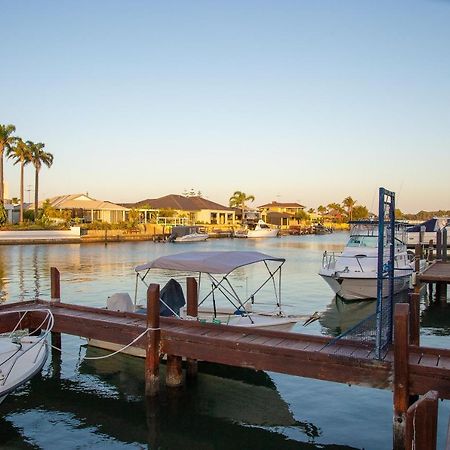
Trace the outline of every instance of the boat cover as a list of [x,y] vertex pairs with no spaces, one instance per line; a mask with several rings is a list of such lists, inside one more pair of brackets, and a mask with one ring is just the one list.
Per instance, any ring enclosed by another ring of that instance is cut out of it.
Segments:
[[448,223],[448,219],[444,218],[433,218],[420,224],[413,226],[409,227],[406,231],[410,233],[413,232],[420,232],[423,226],[425,232],[435,232],[445,227]]
[[276,261],[281,263],[285,262],[285,258],[275,257],[262,253],[254,251],[204,251],[202,252],[186,252],[170,255],[160,257],[151,262],[135,267],[135,271],[138,272],[154,268],[170,270],[223,274],[227,274],[239,267],[263,261]]

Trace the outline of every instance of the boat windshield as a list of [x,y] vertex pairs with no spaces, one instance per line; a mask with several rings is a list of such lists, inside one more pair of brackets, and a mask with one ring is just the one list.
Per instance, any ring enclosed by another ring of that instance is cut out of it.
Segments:
[[364,247],[377,248],[378,244],[378,237],[376,236],[370,236],[352,235],[349,240],[347,244],[347,247]]

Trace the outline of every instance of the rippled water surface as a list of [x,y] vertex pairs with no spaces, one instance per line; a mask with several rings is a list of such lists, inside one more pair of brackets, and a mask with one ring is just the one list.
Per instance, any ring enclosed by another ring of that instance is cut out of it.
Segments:
[[[64,335],[62,359],[49,359],[41,374],[6,399],[0,406],[0,448],[11,449],[143,449],[352,449],[390,449],[392,440],[392,395],[390,391],[350,386],[272,373],[256,372],[203,364],[197,381],[175,390],[163,387],[158,401],[144,398],[143,360],[123,355],[96,361],[82,359],[86,354],[93,356],[104,354],[101,350],[88,348],[82,338]],[[51,265],[60,269],[62,298],[65,302],[104,307],[107,297],[115,292],[135,292],[134,267],[161,255],[190,250],[257,250],[287,259],[283,269],[283,301],[287,313],[305,315],[320,312],[321,318],[307,327],[297,324],[294,331],[318,334],[337,335],[373,311],[375,302],[344,303],[335,299],[326,283],[317,275],[323,252],[341,250],[347,238],[345,232],[322,236],[293,236],[265,240],[219,239],[193,244],[166,244],[149,242],[94,244],[0,246],[0,300],[6,302],[48,297],[50,293],[49,273]],[[426,346],[449,347],[450,322],[447,305],[424,308],[428,298],[423,297],[421,342]],[[449,402],[439,402],[439,449],[444,445],[449,413]]]

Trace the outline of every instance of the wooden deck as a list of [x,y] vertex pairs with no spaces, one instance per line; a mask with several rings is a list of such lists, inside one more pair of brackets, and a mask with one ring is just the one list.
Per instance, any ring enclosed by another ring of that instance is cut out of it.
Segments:
[[417,275],[417,280],[422,283],[443,283],[450,284],[450,262],[436,261],[431,264],[421,273]]
[[[161,336],[160,353],[193,359],[276,372],[330,381],[388,389],[393,389],[393,351],[389,351],[383,360],[375,360],[371,347],[363,343],[343,340],[328,346],[331,338],[302,334],[220,325],[168,318],[160,318]],[[54,332],[63,333],[108,341],[125,346],[147,329],[147,320],[145,316],[133,313],[123,313],[69,304],[37,300],[32,302],[11,303],[0,306],[0,312],[13,312],[26,309],[31,311],[23,322],[23,328],[39,327],[41,317],[40,309],[50,308],[55,318]],[[437,391],[440,398],[450,399],[450,350],[429,348],[409,345],[409,393],[422,395],[431,390]],[[11,316],[2,314],[0,318],[0,331],[10,330]],[[146,335],[135,344],[141,348],[148,347]]]

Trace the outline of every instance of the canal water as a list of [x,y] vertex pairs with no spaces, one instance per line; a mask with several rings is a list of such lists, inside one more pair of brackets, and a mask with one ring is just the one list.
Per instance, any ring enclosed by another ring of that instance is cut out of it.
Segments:
[[[0,449],[7,449],[228,449],[390,449],[392,441],[392,392],[277,374],[201,364],[198,380],[179,389],[162,389],[159,399],[150,401],[144,398],[143,360],[124,355],[98,360],[85,360],[84,356],[99,356],[106,353],[87,346],[84,339],[63,334],[61,359],[50,357],[41,374],[6,399],[0,406]],[[317,274],[324,251],[341,251],[348,237],[345,232],[318,236],[289,236],[267,240],[218,239],[192,244],[178,244],[143,242],[88,244],[0,246],[0,302],[7,302],[50,297],[49,267],[54,266],[61,271],[61,294],[64,302],[101,307],[105,305],[107,297],[115,292],[128,292],[133,296],[135,286],[134,267],[162,255],[191,250],[256,250],[287,259],[283,269],[283,302],[286,313],[307,316],[319,311],[320,319],[305,327],[302,320],[293,329],[297,332],[336,336],[373,311],[376,302],[343,303],[335,298],[327,285]],[[444,306],[425,307],[428,300],[425,293],[422,302],[422,344],[428,346],[449,347],[450,326],[449,309]],[[450,410],[449,402],[439,402],[438,449],[444,445]]]

